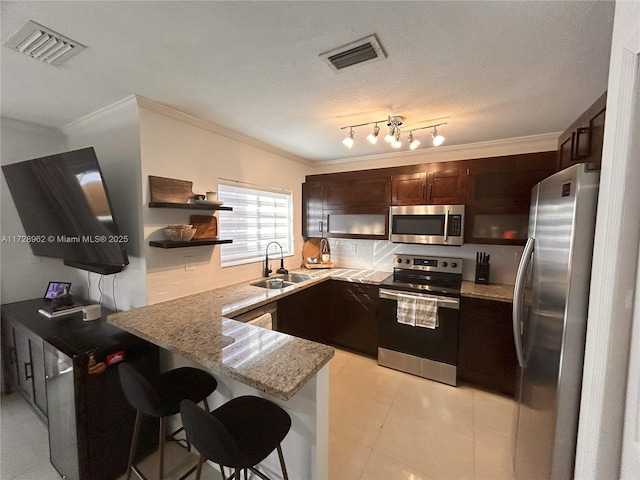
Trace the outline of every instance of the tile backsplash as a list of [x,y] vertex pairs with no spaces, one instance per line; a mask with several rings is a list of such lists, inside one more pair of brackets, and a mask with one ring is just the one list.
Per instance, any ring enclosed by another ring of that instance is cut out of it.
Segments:
[[388,241],[341,239],[329,239],[332,261],[337,267],[346,268],[359,268],[372,269],[391,272],[393,268],[392,259],[394,253],[463,258],[463,280],[475,281],[475,270],[476,252],[481,251],[491,255],[491,272],[490,283],[514,284],[519,261],[524,247],[515,246],[468,244],[459,247],[392,243]]

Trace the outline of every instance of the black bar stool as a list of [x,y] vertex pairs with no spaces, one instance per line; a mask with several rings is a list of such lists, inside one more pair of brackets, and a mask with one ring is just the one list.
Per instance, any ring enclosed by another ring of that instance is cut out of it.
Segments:
[[196,480],[200,480],[202,465],[205,459],[211,460],[219,465],[224,479],[224,466],[234,468],[234,479],[240,480],[240,471],[248,469],[263,479],[270,480],[254,467],[261,462],[275,449],[277,450],[284,480],[288,480],[281,444],[291,427],[291,419],[287,412],[277,405],[263,398],[252,396],[243,396],[232,399],[210,413],[196,406],[194,402],[187,400],[181,402],[181,417],[188,439],[200,453]]
[[[196,403],[202,401],[208,412],[207,398],[217,387],[217,381],[212,375],[200,369],[189,367],[182,367],[161,374],[152,380],[146,378],[126,363],[121,363],[118,368],[120,380],[125,396],[130,404],[137,410],[135,425],[132,440],[126,478],[129,480],[133,469],[142,479],[146,478],[134,463],[135,454],[142,416],[144,414],[160,418],[159,441],[160,461],[159,474],[161,480],[164,476],[165,417],[178,413],[180,409],[180,401],[189,400]],[[193,472],[195,466],[180,478],[184,478]],[[172,436],[183,430],[181,428],[171,434]]]

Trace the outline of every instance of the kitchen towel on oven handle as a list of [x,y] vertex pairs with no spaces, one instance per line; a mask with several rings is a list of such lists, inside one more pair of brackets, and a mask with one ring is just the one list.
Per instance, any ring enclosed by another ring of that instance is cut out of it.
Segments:
[[414,326],[416,325],[416,296],[402,294],[398,292],[397,297],[397,311],[396,316],[397,322],[405,325]]
[[438,301],[436,298],[424,297],[416,297],[416,310],[415,308],[416,316],[415,326],[433,329],[439,327],[438,312]]
[[438,301],[436,298],[424,297],[420,297],[413,295],[407,295],[399,293],[397,296],[397,322],[407,325],[433,329],[439,327],[438,314]]

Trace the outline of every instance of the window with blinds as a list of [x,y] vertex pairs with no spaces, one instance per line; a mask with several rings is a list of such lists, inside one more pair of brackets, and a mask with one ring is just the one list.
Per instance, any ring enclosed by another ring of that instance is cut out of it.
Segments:
[[[269,242],[276,241],[281,244],[285,256],[293,254],[293,205],[291,192],[256,186],[230,185],[221,183],[218,187],[218,198],[233,207],[233,211],[219,211],[219,237],[224,238],[231,238],[234,243],[221,245],[221,267],[261,261],[265,259],[265,250]],[[270,250],[270,258],[279,258],[280,253],[277,245],[271,245]]]

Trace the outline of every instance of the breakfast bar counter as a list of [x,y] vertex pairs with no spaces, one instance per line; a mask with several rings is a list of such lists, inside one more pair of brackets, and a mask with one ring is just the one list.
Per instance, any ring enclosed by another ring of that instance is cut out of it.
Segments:
[[[122,329],[209,369],[214,373],[224,375],[282,400],[288,400],[300,390],[333,356],[334,348],[324,345],[226,318],[223,312],[229,308],[224,304],[225,292],[239,294],[242,289],[234,286],[215,290],[114,314],[108,317],[108,322]],[[268,294],[274,292],[265,290],[265,295],[257,295],[252,304],[247,296],[235,302],[247,306],[264,304],[263,300],[273,300]]]
[[107,322],[205,367],[216,373],[224,375],[282,400],[290,400],[332,357],[335,351],[332,347],[233,320],[229,317],[236,316],[321,282],[329,278],[362,283],[379,283],[388,273],[368,270],[338,269],[311,271],[300,269],[295,272],[310,275],[311,279],[280,289],[270,289],[253,286],[249,281],[110,315]]

